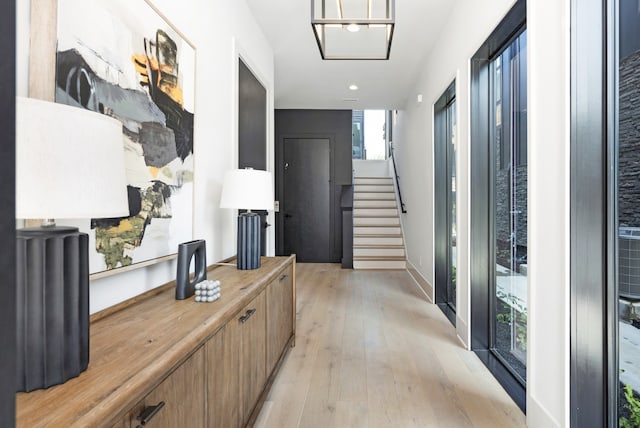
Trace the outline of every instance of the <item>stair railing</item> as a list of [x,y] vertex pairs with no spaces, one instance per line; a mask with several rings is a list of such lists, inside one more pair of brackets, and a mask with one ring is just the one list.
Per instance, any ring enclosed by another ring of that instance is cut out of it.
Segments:
[[394,150],[393,143],[391,143],[389,149],[390,154],[392,161],[394,169],[396,188],[397,186],[398,195],[402,214],[406,214],[407,213],[404,202],[403,201],[400,187],[399,178],[395,161]]

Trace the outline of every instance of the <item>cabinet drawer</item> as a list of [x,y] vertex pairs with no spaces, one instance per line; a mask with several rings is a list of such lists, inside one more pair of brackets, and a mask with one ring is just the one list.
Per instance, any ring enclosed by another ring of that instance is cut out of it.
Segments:
[[204,360],[205,353],[202,346],[150,393],[130,412],[128,418],[129,424],[124,425],[133,428],[143,427],[148,428],[205,427],[205,397]]

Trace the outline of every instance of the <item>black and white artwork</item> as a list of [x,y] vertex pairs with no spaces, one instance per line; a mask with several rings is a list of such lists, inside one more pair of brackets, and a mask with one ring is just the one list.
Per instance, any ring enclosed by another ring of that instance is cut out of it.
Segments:
[[55,96],[56,102],[91,110],[116,118],[121,122],[124,139],[130,216],[125,218],[89,219],[80,227],[90,235],[90,269],[93,274],[163,257],[177,252],[178,244],[192,239],[193,180],[193,149],[195,90],[195,49],[144,0],[58,0],[58,11]]

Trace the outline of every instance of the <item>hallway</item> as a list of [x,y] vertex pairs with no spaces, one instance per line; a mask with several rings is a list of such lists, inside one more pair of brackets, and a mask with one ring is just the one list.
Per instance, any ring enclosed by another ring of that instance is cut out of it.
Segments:
[[362,271],[342,270],[338,264],[297,264],[297,330],[296,347],[289,352],[266,400],[255,427],[504,427],[525,427],[525,416],[474,354],[463,349],[450,323],[435,305],[428,304],[424,295],[406,271]]

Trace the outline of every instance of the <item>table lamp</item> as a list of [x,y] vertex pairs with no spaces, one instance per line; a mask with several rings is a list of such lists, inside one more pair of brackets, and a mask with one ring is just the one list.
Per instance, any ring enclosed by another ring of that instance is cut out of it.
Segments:
[[73,227],[56,226],[54,218],[73,219],[109,218],[129,215],[124,159],[122,124],[113,118],[81,108],[33,99],[18,97],[16,101],[16,217],[20,219],[45,219],[41,226],[17,229],[17,391],[30,391],[62,383],[86,370],[89,362],[89,290],[88,235]]
[[228,171],[225,175],[223,185],[220,207],[243,210],[248,210],[238,215],[237,254],[237,269],[244,270],[256,269],[260,267],[261,234],[260,221],[260,216],[250,210],[273,210],[274,204],[274,197],[272,177],[270,172],[248,168]]

